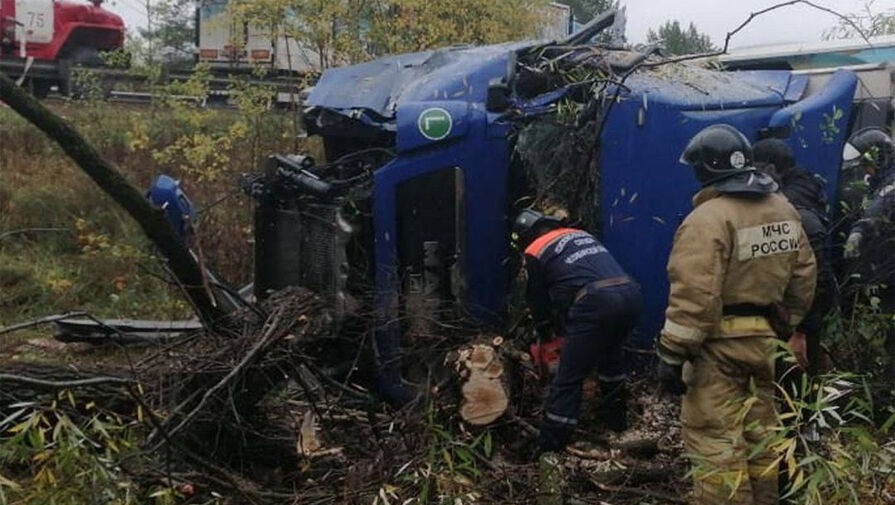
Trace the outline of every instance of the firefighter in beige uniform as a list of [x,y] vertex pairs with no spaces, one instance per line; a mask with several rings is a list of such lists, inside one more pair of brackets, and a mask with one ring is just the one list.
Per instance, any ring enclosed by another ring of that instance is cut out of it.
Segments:
[[684,395],[682,407],[683,440],[694,467],[694,499],[696,504],[777,504],[778,496],[775,454],[757,445],[777,426],[774,401],[774,357],[781,313],[788,313],[782,327],[798,324],[811,305],[815,286],[816,267],[812,250],[801,227],[799,214],[785,198],[775,193],[777,185],[770,177],[753,170],[751,145],[743,134],[729,125],[713,125],[694,136],[680,160],[691,165],[704,188],[694,196],[694,208],[677,231],[668,265],[670,292],[665,324],[657,347],[660,360],[658,375],[667,390]]

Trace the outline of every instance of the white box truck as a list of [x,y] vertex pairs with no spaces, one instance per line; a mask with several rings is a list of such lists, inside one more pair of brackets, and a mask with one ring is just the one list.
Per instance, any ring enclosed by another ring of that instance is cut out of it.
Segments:
[[[230,0],[201,0],[197,12],[198,58],[200,62],[208,63],[213,69],[231,72],[248,72],[257,67],[265,67],[277,74],[301,74],[321,71],[318,55],[313,48],[301,46],[294,38],[284,36],[270,27],[257,26],[239,21],[232,16],[228,8]],[[574,26],[573,14],[566,4],[551,2],[543,17],[545,23],[538,36],[545,39],[560,39],[570,34]]]

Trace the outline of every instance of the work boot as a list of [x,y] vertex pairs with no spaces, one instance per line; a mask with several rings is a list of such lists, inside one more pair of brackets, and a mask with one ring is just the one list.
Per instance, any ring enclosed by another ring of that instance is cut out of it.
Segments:
[[608,382],[600,381],[600,390],[603,401],[602,404],[603,418],[605,423],[609,430],[618,433],[622,432],[628,429],[627,411],[627,391],[624,381],[618,381]]
[[401,408],[419,398],[421,393],[414,385],[404,380],[401,376],[399,371],[388,370],[378,375],[376,379],[377,388],[381,397],[394,408]]
[[544,419],[541,424],[538,440],[538,451],[536,457],[545,453],[556,452],[562,452],[568,444],[574,430],[573,426],[552,421],[548,419]]

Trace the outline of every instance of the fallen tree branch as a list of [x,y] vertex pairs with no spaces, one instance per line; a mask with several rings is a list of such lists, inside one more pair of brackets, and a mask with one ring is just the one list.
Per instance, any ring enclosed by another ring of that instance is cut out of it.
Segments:
[[728,52],[730,42],[735,35],[741,31],[756,18],[769,12],[786,7],[801,4],[829,13],[843,20],[852,27],[871,48],[874,46],[862,29],[852,20],[846,16],[832,9],[819,5],[807,0],[790,0],[785,2],[779,3],[751,13],[743,22],[734,29],[726,34],[724,45],[720,50],[710,52],[687,55],[683,55],[678,57],[665,59],[659,62],[645,63],[642,66],[646,68],[697,59],[715,57],[723,55]]
[[603,491],[612,493],[633,495],[648,498],[652,498],[660,500],[664,503],[686,504],[688,500],[665,493],[638,488],[611,486],[595,481],[590,481],[594,486]]
[[75,311],[62,314],[47,316],[41,318],[35,319],[3,328],[0,328],[0,335],[10,333],[21,330],[70,318],[86,316],[88,314],[83,311]]
[[[680,56],[652,62],[648,62],[644,59],[631,67],[618,82],[623,85],[628,78],[642,68],[651,68],[692,60],[716,57],[726,54],[729,49],[729,45],[733,37],[751,23],[756,18],[769,12],[785,7],[801,4],[829,13],[849,23],[869,46],[874,46],[861,28],[846,16],[832,9],[818,5],[808,0],[791,0],[779,3],[758,11],[752,12],[742,23],[726,34],[723,47],[717,51]],[[618,102],[622,88],[617,85],[615,91],[603,115],[597,134],[600,138],[607,123],[614,104]]]
[[57,143],[62,149],[92,180],[133,218],[165,259],[201,318],[208,324],[214,325],[222,314],[204,288],[204,273],[186,247],[170,225],[162,211],[153,207],[138,189],[131,185],[115,166],[103,158],[97,150],[74,128],[63,119],[46,108],[37,100],[5,75],[0,74],[0,99]]
[[607,485],[615,485],[625,483],[631,485],[637,485],[655,482],[662,482],[672,480],[677,477],[674,468],[654,465],[650,466],[644,465],[632,465],[626,468],[614,468],[603,470],[588,469],[589,480],[595,484],[600,483]]
[[10,383],[40,388],[57,390],[92,386],[108,384],[132,384],[134,381],[130,379],[118,377],[97,377],[67,381],[53,381],[11,374],[0,373],[0,383]]
[[234,475],[225,469],[213,464],[204,458],[171,439],[170,435],[166,432],[162,423],[156,416],[153,410],[145,401],[142,396],[136,388],[130,387],[128,389],[131,398],[140,405],[147,414],[148,418],[156,433],[160,433],[169,446],[200,467],[211,473],[217,474],[219,483],[230,487],[252,503],[256,503],[260,501],[255,490],[249,488],[252,486],[241,485],[243,479]]
[[[246,367],[253,362],[267,347],[270,342],[281,336],[276,330],[283,330],[279,326],[280,314],[275,314],[267,324],[267,330],[263,336],[232,370],[205,392],[197,405],[190,410],[175,427],[167,431],[168,437],[172,437],[192,421],[202,410],[212,396],[229,384],[232,380],[245,371]],[[171,414],[169,423],[176,419],[179,408]],[[156,437],[154,433],[148,438],[148,443],[152,443]]]

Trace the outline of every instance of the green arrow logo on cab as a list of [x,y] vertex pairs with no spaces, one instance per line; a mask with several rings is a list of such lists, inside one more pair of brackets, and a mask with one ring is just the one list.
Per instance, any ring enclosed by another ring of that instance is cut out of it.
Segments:
[[424,110],[420,115],[418,121],[419,132],[427,139],[435,141],[443,139],[449,135],[452,129],[453,123],[450,113],[442,108],[435,107]]

